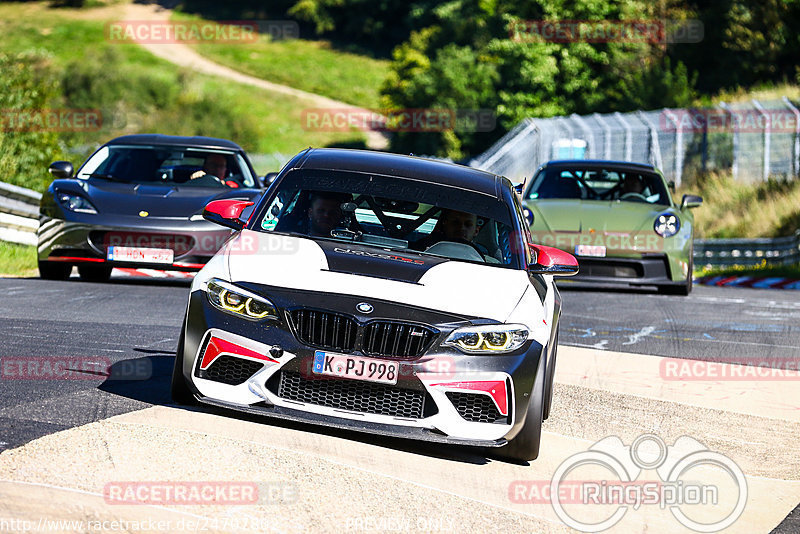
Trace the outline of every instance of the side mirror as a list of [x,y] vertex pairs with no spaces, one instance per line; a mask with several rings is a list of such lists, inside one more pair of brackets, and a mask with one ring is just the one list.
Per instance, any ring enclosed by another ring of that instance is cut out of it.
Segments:
[[55,177],[63,179],[72,177],[74,169],[72,163],[65,161],[56,161],[51,163],[48,169],[48,172]]
[[240,217],[243,211],[254,204],[253,202],[241,200],[223,200],[214,200],[206,205],[203,212],[203,217],[209,221],[238,231],[242,229],[245,223]]
[[265,174],[261,181],[262,181],[262,187],[264,188],[268,188],[274,181],[278,174],[277,172],[272,172]]
[[675,181],[671,180],[667,183],[669,189],[674,193],[676,190],[676,185]]
[[528,272],[535,274],[548,274],[558,276],[572,276],[578,273],[579,269],[577,258],[568,253],[556,248],[540,245],[528,244],[534,257],[532,262],[528,267]]
[[702,197],[695,195],[690,195],[686,194],[682,198],[680,209],[682,210],[687,208],[690,209],[698,207],[702,205],[703,201]]

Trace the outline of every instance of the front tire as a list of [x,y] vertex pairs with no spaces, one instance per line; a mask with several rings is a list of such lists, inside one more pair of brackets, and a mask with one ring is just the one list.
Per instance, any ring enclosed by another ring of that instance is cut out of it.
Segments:
[[38,261],[38,269],[40,274],[40,278],[47,280],[67,280],[72,272],[72,265],[59,262]]
[[185,325],[181,331],[175,357],[171,381],[171,398],[176,404],[183,405],[191,405],[196,404],[196,400],[189,387],[183,374],[184,339],[185,337]]
[[537,369],[537,373],[524,423],[522,428],[517,435],[501,448],[495,450],[495,454],[499,457],[515,461],[524,462],[535,460],[539,454],[545,399],[546,384],[547,380],[544,364],[545,358],[542,353]]
[[105,282],[109,280],[112,269],[112,266],[100,265],[84,264],[86,265],[79,265],[78,270],[81,280],[91,282]]

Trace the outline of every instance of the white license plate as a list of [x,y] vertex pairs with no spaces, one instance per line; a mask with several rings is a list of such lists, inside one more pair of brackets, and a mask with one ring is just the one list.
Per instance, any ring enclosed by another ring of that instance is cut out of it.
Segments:
[[313,373],[323,375],[395,385],[397,381],[399,369],[398,362],[379,360],[364,357],[352,356],[321,351],[315,351]]
[[606,246],[598,245],[577,245],[575,248],[575,254],[579,256],[606,257]]
[[109,246],[107,250],[107,260],[112,261],[120,261],[144,263],[150,263],[169,264],[173,263],[174,257],[174,251],[171,249],[145,248],[114,246]]

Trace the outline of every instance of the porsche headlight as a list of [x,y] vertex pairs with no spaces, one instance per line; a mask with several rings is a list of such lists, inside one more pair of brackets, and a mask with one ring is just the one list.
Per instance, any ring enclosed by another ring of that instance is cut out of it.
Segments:
[[449,335],[444,344],[455,347],[463,352],[471,354],[498,354],[511,352],[521,347],[528,339],[529,331],[525,326],[517,324],[506,325],[502,324],[493,325],[477,326],[460,328],[454,331]]
[[56,192],[56,197],[62,206],[68,210],[80,213],[97,214],[96,208],[92,205],[90,201],[82,196],[74,193],[62,192]]
[[250,320],[278,319],[277,308],[267,299],[218,279],[212,279],[207,284],[206,294],[210,303],[222,311]]
[[676,215],[668,212],[665,212],[658,215],[654,223],[654,231],[659,235],[665,238],[673,236],[678,233],[680,226],[680,220]]

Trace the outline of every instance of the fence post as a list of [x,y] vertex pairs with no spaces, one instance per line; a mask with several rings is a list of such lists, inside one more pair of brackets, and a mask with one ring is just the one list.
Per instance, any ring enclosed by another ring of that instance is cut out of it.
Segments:
[[761,104],[756,99],[752,99],[752,102],[757,111],[765,118],[765,122],[763,132],[763,148],[764,152],[763,159],[762,180],[767,181],[770,171],[770,140],[771,142],[770,133],[771,127],[768,115]]
[[608,125],[603,116],[598,113],[594,113],[593,115],[598,123],[603,127],[604,131],[604,160],[611,160],[611,129]]
[[644,124],[648,126],[650,139],[649,148],[649,157],[650,163],[660,170],[662,170],[662,161],[660,145],[658,137],[657,129],[644,112],[638,110],[637,115]]
[[622,124],[625,131],[625,150],[624,161],[631,161],[632,155],[632,130],[630,126],[623,117],[621,113],[615,111],[614,115],[617,120]]
[[728,113],[730,117],[730,128],[732,132],[732,174],[734,181],[738,181],[739,161],[739,127],[734,121],[734,117],[733,112],[726,102],[721,102],[720,107]]
[[781,98],[786,105],[792,112],[795,118],[795,132],[793,146],[792,168],[794,177],[800,175],[800,112],[785,95]]
[[683,139],[682,130],[671,109],[664,108],[664,113],[665,115],[675,127],[674,160],[674,165],[675,183],[676,187],[680,187],[682,181],[683,157]]

